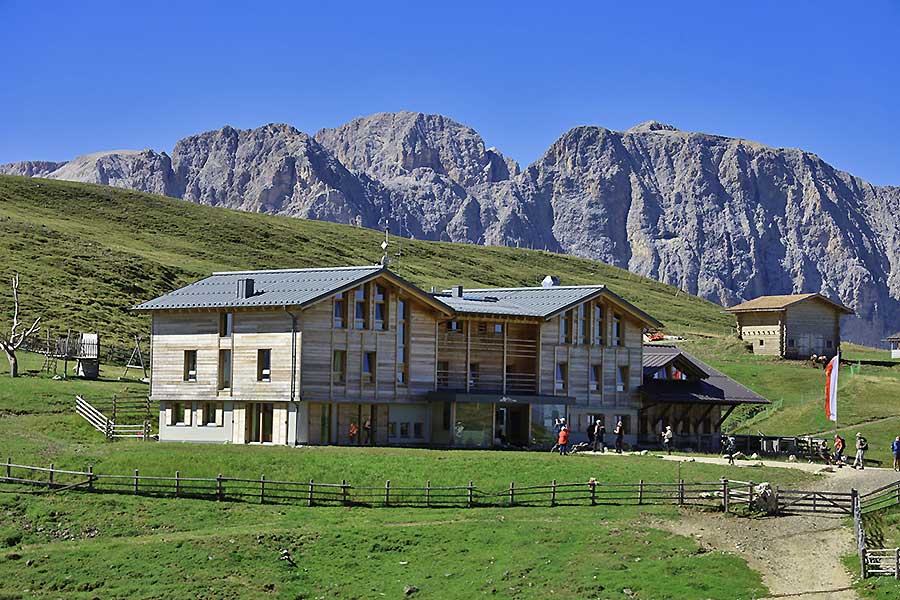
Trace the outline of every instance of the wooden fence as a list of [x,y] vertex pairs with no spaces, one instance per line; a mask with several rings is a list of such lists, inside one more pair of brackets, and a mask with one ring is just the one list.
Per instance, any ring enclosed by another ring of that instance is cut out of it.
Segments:
[[860,497],[862,515],[868,513],[892,507],[900,504],[900,479],[898,481],[884,486],[865,494]]
[[75,411],[91,425],[111,440],[119,438],[134,438],[149,439],[151,430],[151,417],[149,400],[147,396],[122,396],[114,395],[111,399],[89,402],[82,396],[76,396]]
[[852,515],[857,501],[857,495],[855,490],[848,492],[831,492],[778,489],[778,508],[780,513],[827,513],[841,515]]
[[900,504],[900,481],[879,488],[859,497],[853,510],[854,527],[856,538],[862,578],[879,575],[889,575],[900,580],[900,548],[870,548],[865,526],[865,516]]
[[752,506],[754,483],[722,479],[714,482],[694,482],[654,483],[642,481],[635,483],[607,483],[595,481],[572,483],[552,482],[546,485],[517,486],[513,481],[503,490],[482,490],[469,481],[467,485],[435,486],[429,481],[423,486],[406,486],[386,481],[384,486],[357,486],[344,481],[337,483],[267,479],[263,474],[257,479],[226,477],[220,474],[214,478],[183,477],[177,470],[172,477],[141,475],[137,469],[130,475],[95,474],[92,467],[84,471],[65,470],[17,464],[10,459],[0,465],[0,482],[36,486],[48,491],[64,489],[161,497],[186,498],[267,503],[300,504],[308,506],[433,507],[478,507],[608,505],[658,505],[703,506],[731,511],[735,506]]

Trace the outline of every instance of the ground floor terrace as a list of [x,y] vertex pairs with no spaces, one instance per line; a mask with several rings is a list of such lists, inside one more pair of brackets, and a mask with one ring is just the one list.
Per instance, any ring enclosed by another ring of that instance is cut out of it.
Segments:
[[448,448],[550,448],[557,440],[559,419],[567,419],[571,443],[587,442],[589,428],[599,420],[606,428],[605,445],[613,446],[616,423],[622,422],[625,445],[635,448],[639,443],[640,410],[633,406],[604,407],[577,405],[572,398],[554,397],[532,402],[508,396],[498,397],[474,394],[458,394],[453,397],[415,403],[313,402],[160,402],[159,435],[161,441],[288,445],[405,446]]

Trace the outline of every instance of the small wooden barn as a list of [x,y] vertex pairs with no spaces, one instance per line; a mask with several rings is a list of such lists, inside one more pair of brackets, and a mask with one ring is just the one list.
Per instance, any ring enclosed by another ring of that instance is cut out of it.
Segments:
[[884,339],[888,342],[891,352],[891,357],[895,359],[900,358],[900,331]]
[[726,309],[737,317],[738,337],[748,343],[754,353],[789,358],[805,359],[813,355],[832,357],[839,351],[841,338],[841,317],[854,314],[853,310],[818,293],[803,294],[762,296]]

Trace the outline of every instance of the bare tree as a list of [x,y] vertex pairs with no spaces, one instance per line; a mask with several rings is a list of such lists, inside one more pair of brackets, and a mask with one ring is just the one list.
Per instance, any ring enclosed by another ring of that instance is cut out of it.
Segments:
[[19,288],[19,276],[16,272],[12,278],[12,286],[14,310],[12,323],[8,337],[0,331],[0,346],[6,354],[10,367],[10,375],[14,378],[18,376],[18,361],[16,355],[16,351],[34,334],[40,329],[39,324],[41,319],[39,316],[29,328],[23,331],[19,330],[21,324],[19,318],[20,309],[18,292]]

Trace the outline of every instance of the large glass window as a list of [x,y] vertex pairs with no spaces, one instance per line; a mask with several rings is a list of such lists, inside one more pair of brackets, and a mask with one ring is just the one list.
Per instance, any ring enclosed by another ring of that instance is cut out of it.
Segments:
[[604,342],[604,330],[605,324],[603,316],[603,308],[599,305],[595,305],[593,308],[592,322],[593,328],[593,343],[596,345],[602,345]]
[[623,326],[621,316],[616,313],[613,317],[612,346],[621,346],[623,341]]
[[199,419],[201,426],[223,426],[222,415],[223,404],[219,402],[203,402],[200,409],[201,414]]
[[600,383],[602,379],[602,365],[598,364],[595,364],[590,366],[590,378],[589,387],[590,391],[598,391],[600,388]]
[[571,311],[567,311],[559,317],[559,343],[564,344],[571,342],[572,332],[572,320]]
[[397,371],[397,383],[401,385],[406,385],[408,381],[409,345],[408,314],[409,306],[406,300],[400,299],[397,303],[397,360],[398,364]]
[[354,327],[357,329],[364,329],[368,328],[368,304],[367,299],[366,286],[364,285],[354,291]]
[[531,407],[532,423],[532,440],[534,444],[552,446],[557,440],[557,432],[555,428],[556,421],[560,418],[567,417],[565,404],[533,404]]
[[493,436],[492,430],[494,414],[493,405],[488,403],[456,403],[456,420],[454,434],[455,444],[459,446],[472,447],[488,447],[492,444]]
[[388,329],[388,292],[384,286],[377,284],[374,287],[375,315],[374,328],[377,330],[384,330]]
[[345,294],[340,292],[334,296],[333,317],[333,327],[336,328],[341,329],[346,327],[347,309]]
[[584,344],[587,336],[587,322],[584,303],[576,308],[575,312],[576,322],[574,343],[579,344]]
[[346,351],[342,350],[334,350],[333,353],[332,378],[333,384],[342,385],[346,382]]
[[567,389],[568,374],[567,369],[567,363],[562,362],[556,363],[555,372],[555,383],[554,390],[565,392]]
[[231,337],[233,332],[234,314],[232,313],[221,313],[219,319],[219,337]]
[[218,378],[218,390],[231,389],[232,371],[232,357],[231,350],[223,350],[225,349],[219,351]]
[[616,392],[623,392],[628,391],[628,387],[629,369],[627,366],[619,366],[616,370]]
[[371,384],[375,382],[376,378],[377,359],[375,352],[365,352],[363,356],[362,375],[364,384]]

